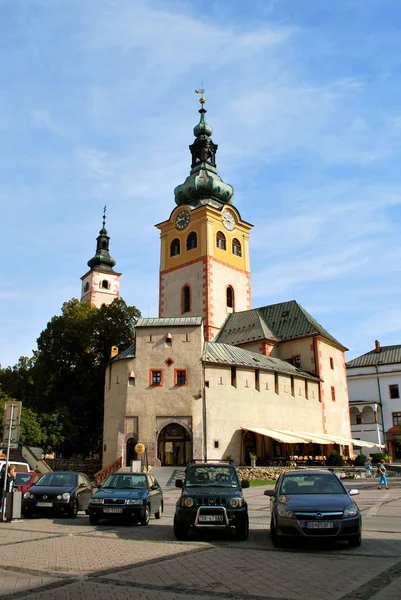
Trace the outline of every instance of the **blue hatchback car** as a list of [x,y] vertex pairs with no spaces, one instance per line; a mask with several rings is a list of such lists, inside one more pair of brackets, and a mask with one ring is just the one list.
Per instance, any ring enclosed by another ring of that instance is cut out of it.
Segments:
[[159,520],[163,511],[163,495],[162,490],[156,479],[151,474],[139,473],[121,473],[117,472],[109,476],[99,490],[93,494],[87,510],[91,524],[97,525],[101,519],[121,519],[129,523],[139,523],[143,525],[148,525],[151,513]]

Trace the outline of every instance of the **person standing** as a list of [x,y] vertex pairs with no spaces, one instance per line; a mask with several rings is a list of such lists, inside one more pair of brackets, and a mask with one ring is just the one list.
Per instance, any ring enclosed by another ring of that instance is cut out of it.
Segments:
[[16,476],[15,467],[14,465],[8,465],[7,475],[6,475],[5,466],[3,469],[0,478],[0,506],[2,505],[4,486],[4,478],[6,477],[6,487],[5,492],[11,492],[14,482]]
[[385,462],[383,458],[378,465],[379,482],[378,489],[382,489],[381,485],[385,485],[385,489],[389,489],[387,482],[386,471]]
[[372,459],[371,457],[367,457],[367,459],[364,465],[365,471],[365,477],[367,478],[371,478],[372,476]]

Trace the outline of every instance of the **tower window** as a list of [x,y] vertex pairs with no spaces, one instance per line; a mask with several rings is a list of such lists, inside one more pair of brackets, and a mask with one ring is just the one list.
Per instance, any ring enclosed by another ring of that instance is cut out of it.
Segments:
[[84,287],[84,292],[90,291],[89,290],[89,282],[86,282],[85,286]]
[[176,239],[173,239],[170,245],[170,257],[175,256],[180,254],[180,241],[178,238],[174,238]]
[[224,234],[220,231],[218,231],[216,235],[216,244],[217,248],[224,250],[226,250],[226,238]]
[[196,248],[197,246],[197,236],[196,232],[191,232],[188,236],[186,242],[186,250],[191,250]]
[[237,256],[241,257],[242,255],[242,251],[241,244],[238,239],[234,238],[232,242],[232,253]]
[[226,291],[226,295],[227,307],[230,308],[234,308],[234,292],[232,287],[230,286],[228,286]]
[[181,303],[182,313],[190,312],[191,308],[191,292],[190,288],[188,285],[184,286],[182,290],[182,294]]
[[99,283],[99,288],[104,289],[110,289],[110,282],[106,280],[104,280]]

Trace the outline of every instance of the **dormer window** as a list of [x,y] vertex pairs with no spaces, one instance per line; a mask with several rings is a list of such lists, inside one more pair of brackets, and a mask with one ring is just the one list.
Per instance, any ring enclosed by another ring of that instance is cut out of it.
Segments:
[[180,241],[178,238],[174,238],[170,245],[170,257],[176,256],[180,254]]

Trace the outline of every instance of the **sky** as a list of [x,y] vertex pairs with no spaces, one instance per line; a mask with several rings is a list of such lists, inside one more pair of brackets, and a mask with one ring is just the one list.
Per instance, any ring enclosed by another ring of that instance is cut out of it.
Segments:
[[167,219],[175,206],[173,190],[189,175],[192,129],[199,119],[196,87],[205,86],[207,120],[213,128],[213,141],[219,145],[217,163],[220,177],[235,188],[234,203],[244,220],[254,224],[250,239],[253,307],[295,299],[348,349],[347,360],[373,349],[376,338],[384,345],[401,344],[401,36],[401,1],[389,0],[159,0],[0,0],[0,211],[2,275],[0,290],[0,365],[14,365],[21,356],[31,356],[40,333],[66,300],[80,297],[81,276],[88,271],[87,262],[94,254],[104,208],[107,204],[107,228],[111,238],[110,249],[121,277],[121,296],[146,316],[158,316],[159,231],[153,225]]

